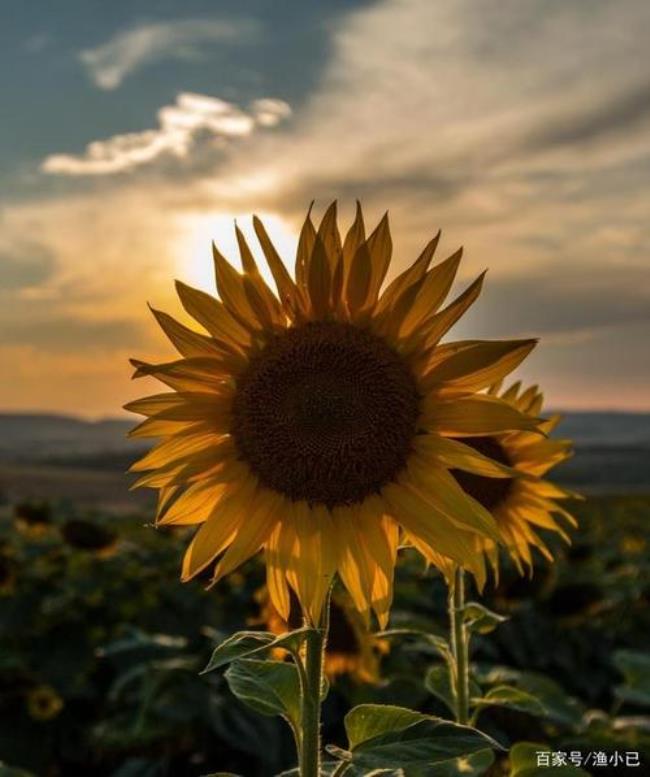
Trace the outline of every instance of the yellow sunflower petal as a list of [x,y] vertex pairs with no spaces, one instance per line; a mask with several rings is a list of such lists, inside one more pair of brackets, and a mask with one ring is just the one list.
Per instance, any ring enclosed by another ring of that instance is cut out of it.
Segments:
[[451,469],[455,468],[487,477],[504,478],[510,478],[517,477],[519,473],[513,468],[485,456],[473,448],[457,440],[442,437],[436,434],[418,435],[414,443],[414,449],[432,463],[441,464]]
[[316,238],[316,231],[311,218],[311,212],[313,205],[312,200],[300,233],[297,247],[295,265],[295,274],[296,282],[299,288],[306,289],[309,264],[314,247]]
[[318,235],[324,247],[325,253],[329,261],[330,277],[334,278],[338,266],[342,259],[342,245],[340,236],[337,225],[337,204],[335,200],[330,205],[325,212],[318,230]]
[[269,237],[263,224],[255,215],[253,221],[254,228],[276,285],[280,301],[288,314],[294,316],[301,308],[299,291],[286,268]]
[[265,554],[267,577],[267,586],[272,603],[284,621],[288,621],[290,613],[290,596],[286,578],[286,572],[290,566],[290,554],[295,541],[295,534],[291,524],[287,525],[287,520],[277,522],[270,534],[266,544]]
[[454,524],[469,531],[476,532],[497,542],[501,539],[496,523],[490,512],[477,501],[463,491],[447,470],[440,467],[430,467],[426,460],[413,457],[408,466],[409,482],[428,503],[434,506],[437,511],[443,514]]
[[427,429],[444,435],[457,437],[466,436],[488,435],[518,429],[534,431],[537,429],[537,419],[533,419],[521,413],[510,405],[498,399],[486,396],[478,395],[451,400],[441,400],[436,397],[427,397],[423,403],[424,409],[422,424]]
[[151,311],[166,335],[181,355],[187,357],[207,357],[218,356],[221,351],[222,342],[217,345],[216,341],[190,329],[163,312],[150,307]]
[[241,261],[244,272],[244,291],[251,306],[264,327],[269,327],[273,324],[280,326],[285,323],[285,316],[281,305],[260,274],[255,258],[240,228],[235,223],[235,232],[240,254]]
[[376,304],[380,289],[388,271],[392,253],[392,243],[388,219],[388,212],[382,218],[376,228],[367,239],[366,244],[371,260],[371,275],[366,304],[372,306]]
[[241,324],[255,330],[262,328],[263,324],[257,316],[247,297],[244,282],[244,278],[225,258],[219,251],[217,247],[213,242],[212,249],[214,262],[216,282],[219,295],[224,305],[233,318]]
[[373,562],[365,551],[365,546],[361,535],[359,506],[335,508],[332,515],[339,544],[339,557],[338,570],[342,581],[363,618],[367,623],[372,600],[372,592],[375,570]]
[[232,349],[234,347],[239,349],[248,347],[251,342],[251,334],[231,313],[223,303],[202,291],[188,286],[180,281],[176,281],[176,289],[181,302],[185,310],[209,332],[216,342]]
[[452,559],[457,563],[471,570],[480,579],[484,579],[484,566],[481,553],[476,550],[470,532],[464,532],[453,524],[415,491],[407,486],[393,483],[384,487],[382,495],[391,506],[393,514],[408,534],[417,539],[420,551],[427,549]]
[[188,359],[183,359],[156,365],[131,358],[131,363],[136,369],[133,378],[148,376],[154,377],[172,388],[181,391],[209,391],[218,390],[223,381],[231,377],[243,367],[245,362],[231,355],[223,355],[212,357],[196,357]]
[[[355,219],[345,237],[342,249],[342,262],[341,266],[340,291],[346,288],[350,270],[352,263],[357,251],[365,242],[365,227],[360,203],[357,200]],[[339,288],[337,283],[337,289]]]
[[210,516],[214,508],[220,503],[228,489],[228,483],[213,483],[209,481],[201,481],[191,485],[179,496],[174,501],[166,503],[157,516],[157,524],[162,525],[191,525],[205,522]]
[[538,387],[534,385],[526,389],[517,399],[514,403],[522,412],[528,412],[531,405],[537,396],[538,392]]
[[[444,361],[438,364],[419,381],[424,390],[438,393],[442,396],[451,396],[477,392],[487,387],[493,382],[502,378],[516,368],[526,357],[536,345],[537,339],[510,341],[480,342],[457,352]],[[523,412],[527,412],[527,408],[519,408]]]
[[371,257],[366,241],[356,251],[352,260],[347,280],[346,289],[346,300],[349,311],[353,315],[364,308],[368,299],[371,286],[372,274],[372,268]]
[[222,438],[217,433],[200,433],[169,438],[157,444],[132,466],[129,470],[134,472],[154,469],[206,450],[218,449],[218,445]]
[[163,420],[182,421],[197,421],[210,420],[215,430],[226,429],[230,413],[231,397],[224,388],[223,393],[184,392],[180,393],[159,394],[127,403],[124,407],[128,411],[158,418]]
[[446,333],[460,318],[478,297],[481,292],[485,271],[461,294],[445,308],[435,315],[427,322],[423,339],[423,348],[433,348]]
[[220,553],[228,547],[233,540],[246,516],[253,499],[256,486],[256,482],[251,478],[236,491],[231,491],[226,499],[219,503],[217,511],[202,525],[195,535],[184,556],[182,568],[182,580],[187,581],[199,573],[212,563]]
[[571,457],[572,453],[572,443],[567,440],[540,439],[525,446],[518,446],[514,451],[516,458],[516,466],[528,473],[540,476],[544,474],[559,463]]
[[256,497],[256,505],[248,513],[245,521],[214,570],[212,581],[216,582],[220,579],[234,570],[258,552],[268,539],[279,520],[279,508],[284,499],[278,494],[261,488]]
[[462,254],[461,248],[456,253],[427,272],[426,276],[412,307],[402,323],[399,334],[403,337],[408,337],[419,326],[436,312],[448,294],[456,274]]
[[336,570],[338,560],[334,534],[329,513],[323,506],[316,506],[312,509],[304,502],[294,502],[292,506],[291,518],[295,535],[295,544],[290,555],[290,565],[287,571],[287,578],[299,599],[312,624],[318,624],[326,595]]
[[331,273],[330,262],[323,242],[319,234],[317,235],[309,264],[307,283],[308,292],[312,310],[312,314],[315,319],[323,319],[330,309],[330,295]]
[[[136,439],[140,438],[161,437],[172,436],[196,432],[200,423],[192,422],[170,421],[153,418],[147,418],[128,432],[128,436]],[[208,431],[206,428],[202,431]]]
[[441,235],[439,230],[435,237],[429,241],[420,255],[412,265],[399,275],[390,283],[382,294],[378,302],[376,309],[377,316],[393,308],[398,302],[402,295],[418,281],[423,278],[433,257]]
[[513,404],[515,403],[518,393],[521,387],[521,381],[518,381],[513,384],[501,395],[501,399],[506,402]]
[[385,509],[382,501],[376,497],[369,497],[364,501],[359,511],[359,524],[364,546],[375,567],[370,596],[372,607],[376,614],[381,628],[385,628],[393,597],[393,579],[397,546],[397,527],[391,519],[384,515]]

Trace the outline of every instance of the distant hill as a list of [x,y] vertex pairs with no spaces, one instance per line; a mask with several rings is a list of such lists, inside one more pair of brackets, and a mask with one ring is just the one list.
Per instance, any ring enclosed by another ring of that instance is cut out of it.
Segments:
[[577,446],[581,447],[598,445],[603,446],[640,446],[650,449],[650,413],[604,412],[566,412],[558,411],[564,416],[558,430],[558,435],[574,440]]
[[72,457],[94,457],[98,455],[136,453],[137,447],[133,440],[126,439],[127,431],[135,425],[130,420],[112,419],[88,421],[70,416],[50,414],[18,414],[0,413],[0,461],[9,462],[28,462],[65,459]]
[[[108,471],[122,474],[147,445],[147,441],[132,441],[125,436],[134,423],[129,420],[111,419],[88,421],[70,416],[47,414],[0,414],[0,464],[15,466],[51,466],[72,468],[82,471]],[[650,491],[650,413],[594,412],[566,412],[557,435],[575,440],[576,456],[556,471],[555,478],[559,481],[586,491]]]

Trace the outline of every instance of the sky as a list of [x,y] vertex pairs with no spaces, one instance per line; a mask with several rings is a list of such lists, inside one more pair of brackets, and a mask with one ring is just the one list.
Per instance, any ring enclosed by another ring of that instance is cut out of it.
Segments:
[[91,417],[120,415],[121,404],[142,393],[142,383],[131,383],[128,356],[168,360],[172,350],[154,323],[145,303],[179,314],[173,290],[174,277],[213,292],[210,240],[234,258],[233,219],[251,236],[250,214],[261,215],[291,267],[299,226],[312,199],[317,214],[336,198],[344,221],[349,220],[358,197],[371,224],[388,209],[394,242],[394,272],[404,268],[438,229],[442,229],[439,259],[464,246],[458,289],[486,268],[489,272],[481,298],[452,335],[459,338],[541,337],[539,345],[517,377],[540,384],[553,408],[650,410],[650,47],[650,4],[645,0],[338,0],[329,2],[205,0],[61,0],[55,5],[44,0],[4,0],[0,9],[0,341],[0,411],[65,412]]

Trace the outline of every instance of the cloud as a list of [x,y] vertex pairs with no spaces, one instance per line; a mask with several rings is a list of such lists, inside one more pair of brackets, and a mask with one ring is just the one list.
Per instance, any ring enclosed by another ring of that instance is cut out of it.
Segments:
[[0,345],[25,346],[46,350],[51,353],[56,351],[73,352],[83,351],[96,353],[100,351],[115,351],[117,344],[123,344],[129,347],[142,347],[146,340],[141,327],[137,323],[127,320],[93,321],[85,317],[78,317],[55,315],[50,315],[45,318],[16,323],[0,335]]
[[331,57],[312,96],[285,137],[273,138],[243,164],[263,169],[283,164],[284,197],[312,198],[316,190],[334,192],[350,181],[363,189],[390,192],[394,181],[402,194],[413,179],[415,193],[437,204],[440,198],[457,198],[486,185],[495,195],[505,175],[514,182],[525,179],[539,168],[574,174],[641,155],[650,119],[647,109],[647,51],[642,31],[650,21],[650,6],[641,0],[624,0],[617,5],[594,1],[587,12],[582,0],[549,5],[545,0],[486,2],[477,7],[473,0],[449,0],[433,3],[416,0],[386,0],[346,15],[334,30],[330,47]]
[[[157,176],[125,176],[92,185],[56,200],[13,208],[12,235],[36,234],[56,255],[62,277],[54,285],[60,300],[49,309],[53,320],[134,320],[153,332],[142,305],[146,296],[159,307],[176,311],[169,294],[171,273],[188,271],[183,252],[193,250],[176,228],[185,213],[209,223],[210,218],[262,210],[280,216],[296,230],[312,197],[318,212],[329,198],[340,197],[344,220],[351,214],[354,197],[361,196],[370,224],[389,206],[396,247],[393,273],[415,257],[430,234],[443,227],[439,259],[465,244],[462,283],[486,267],[491,268],[482,297],[454,337],[493,337],[541,334],[543,339],[524,372],[528,379],[542,379],[554,404],[647,406],[647,283],[644,262],[650,251],[647,137],[649,130],[646,28],[650,25],[650,5],[644,0],[605,1],[491,0],[381,0],[337,17],[329,27],[329,57],[310,95],[275,132],[261,131],[282,121],[290,113],[287,104],[266,100],[242,107],[187,93],[160,111],[158,128],[96,142],[82,156],[49,156],[42,168],[51,174],[98,175],[150,167]],[[117,366],[92,384],[100,392],[109,382],[124,395],[128,389]],[[157,341],[149,346],[161,358],[170,354]],[[206,277],[209,272],[209,229],[205,230]]]
[[201,47],[213,43],[227,43],[254,39],[258,26],[251,20],[234,21],[205,18],[191,18],[143,24],[117,34],[101,45],[80,52],[79,58],[86,68],[94,83],[101,89],[112,90],[120,86],[125,78],[144,66],[167,59],[192,59],[201,55]]
[[175,104],[162,107],[157,114],[159,125],[157,129],[116,135],[106,140],[94,141],[88,145],[84,155],[52,154],[42,162],[42,172],[75,176],[82,175],[103,175],[129,171],[163,157],[186,158],[199,140],[207,138],[212,148],[222,148],[228,140],[249,136],[257,127],[272,128],[291,114],[290,106],[283,100],[268,98],[253,101],[247,112],[232,103],[213,97],[191,93],[182,93],[177,96]]
[[536,271],[516,276],[489,278],[481,299],[463,324],[463,331],[481,331],[492,337],[536,335],[558,343],[573,343],[592,338],[596,331],[650,323],[650,291],[647,268],[640,265],[619,268],[603,263],[594,264],[587,271],[570,262],[549,264]]
[[600,103],[586,106],[581,112],[574,110],[559,116],[556,121],[538,129],[530,140],[532,148],[543,148],[564,145],[574,145],[598,139],[621,131],[628,132],[638,124],[644,125],[650,124],[650,83],[645,82],[631,88],[623,92],[609,95]]
[[27,290],[41,285],[51,277],[54,271],[55,262],[51,251],[46,247],[39,244],[23,241],[19,241],[0,249],[0,294]]

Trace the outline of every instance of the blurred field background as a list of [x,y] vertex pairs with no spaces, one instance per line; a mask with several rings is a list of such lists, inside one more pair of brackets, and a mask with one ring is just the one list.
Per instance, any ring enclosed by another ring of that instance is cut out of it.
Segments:
[[[196,777],[217,769],[253,777],[268,777],[292,766],[292,740],[280,719],[260,716],[231,695],[220,672],[198,676],[219,636],[260,625],[259,593],[264,572],[255,562],[207,593],[198,582],[182,586],[178,581],[183,532],[151,529],[151,505],[146,492],[129,492],[125,470],[136,454],[124,436],[130,422],[119,420],[89,422],[63,416],[0,416],[0,635],[0,719],[0,761],[12,766],[0,774],[48,777]],[[554,543],[559,562],[552,567],[540,559],[533,579],[522,579],[507,565],[497,586],[489,584],[484,602],[510,618],[494,632],[477,640],[473,656],[476,670],[487,683],[507,682],[542,695],[544,711],[521,702],[518,709],[486,707],[478,724],[505,743],[524,740],[548,743],[555,750],[650,751],[650,657],[647,652],[650,629],[650,485],[648,478],[650,415],[568,413],[560,430],[576,440],[577,456],[557,473],[558,480],[588,495],[575,509],[581,523],[570,547]],[[325,708],[326,740],[345,744],[341,720],[348,707],[363,701],[400,703],[445,716],[444,704],[427,690],[425,678],[439,663],[434,653],[415,641],[381,653],[378,681],[368,684],[343,675],[334,680]],[[440,579],[406,555],[399,567],[392,625],[445,629],[445,589]],[[336,638],[353,657],[359,650],[353,630],[342,625]],[[598,768],[598,774],[620,774],[613,766]]]

